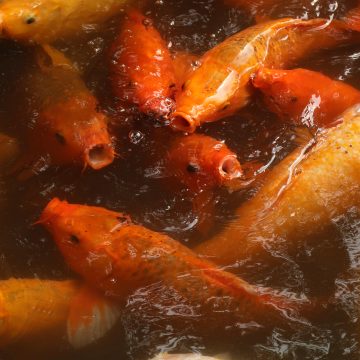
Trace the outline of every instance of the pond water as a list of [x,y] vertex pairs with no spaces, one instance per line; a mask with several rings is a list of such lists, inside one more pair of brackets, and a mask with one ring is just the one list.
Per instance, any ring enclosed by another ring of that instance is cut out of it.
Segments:
[[[34,225],[45,205],[55,196],[73,202],[101,206],[130,214],[135,221],[154,230],[166,233],[190,247],[194,246],[221,229],[233,216],[234,210],[254,193],[252,189],[231,194],[223,189],[216,191],[213,201],[216,209],[211,228],[206,235],[197,230],[197,214],[192,211],[192,193],[186,188],[172,189],[164,185],[167,179],[162,176],[161,157],[170,142],[157,140],[178,136],[152,119],[138,113],[115,110],[114,100],[109,87],[107,51],[122,20],[122,15],[99,29],[87,33],[71,42],[59,41],[55,46],[66,53],[79,67],[88,86],[97,96],[103,109],[110,117],[112,134],[115,139],[118,156],[113,164],[99,171],[52,167],[24,181],[18,181],[13,175],[1,178],[0,201],[0,255],[0,277],[6,279],[10,277],[52,279],[64,279],[76,277],[66,265],[49,234],[39,226]],[[359,359],[359,311],[360,281],[358,276],[360,269],[360,219],[355,208],[346,216],[333,220],[332,226],[324,233],[315,235],[317,242],[310,239],[292,254],[280,254],[275,267],[263,260],[232,270],[249,282],[272,287],[284,293],[316,299],[324,304],[322,313],[309,320],[312,325],[302,326],[290,336],[284,329],[275,329],[263,338],[241,338],[241,331],[225,329],[214,338],[205,338],[193,331],[191,324],[195,316],[192,312],[170,311],[169,300],[176,303],[176,295],[156,285],[138,291],[129,300],[120,322],[104,339],[86,349],[75,351],[64,346],[45,353],[27,351],[26,358],[79,359],[147,359],[159,350],[180,352],[197,351],[207,354],[230,352],[234,359]],[[146,6],[145,14],[151,17],[172,50],[183,50],[196,54],[201,54],[233,34],[253,24],[255,20],[244,10],[227,7],[219,0],[159,0]],[[199,131],[225,141],[230,148],[236,152],[241,162],[255,161],[271,167],[283,158],[294,148],[293,129],[278,122],[275,116],[268,112],[259,98],[255,97],[249,105],[230,118],[202,126]],[[32,66],[31,49],[5,40],[0,43],[0,104],[1,130],[24,142],[27,121],[24,109],[27,99],[17,95],[25,74]],[[357,43],[311,54],[297,65],[322,72],[336,79],[340,79],[360,88],[360,53]],[[274,18],[288,16],[307,19],[316,17],[337,18],[354,6],[355,1],[288,0],[278,2],[265,14]],[[1,358],[8,359],[23,358],[17,351],[11,349],[2,353]]]

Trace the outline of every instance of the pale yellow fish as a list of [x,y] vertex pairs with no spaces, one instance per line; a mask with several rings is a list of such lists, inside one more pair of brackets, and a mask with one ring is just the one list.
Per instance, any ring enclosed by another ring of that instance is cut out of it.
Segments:
[[0,280],[0,347],[3,348],[16,343],[29,344],[33,347],[41,346],[45,337],[47,342],[56,344],[65,339],[76,348],[85,346],[104,336],[117,320],[119,316],[119,309],[105,298],[87,287],[82,287],[77,281],[57,281],[33,279],[16,279]]
[[360,105],[356,105],[342,115],[343,122],[337,126],[326,131],[317,140],[317,144],[307,153],[299,163],[295,161],[300,155],[299,150],[275,166],[264,185],[256,195],[236,211],[236,219],[230,222],[225,229],[211,239],[204,242],[194,249],[197,253],[208,257],[217,264],[228,265],[243,260],[260,251],[263,247],[285,240],[289,248],[330,225],[333,219],[344,214],[351,208],[355,207],[360,209]]
[[101,24],[120,13],[126,4],[128,0],[90,0],[86,1],[82,0],[3,0],[0,4],[0,37],[21,41],[43,43],[51,42],[61,38],[74,36],[78,32],[82,30],[87,31],[93,29],[96,25]]

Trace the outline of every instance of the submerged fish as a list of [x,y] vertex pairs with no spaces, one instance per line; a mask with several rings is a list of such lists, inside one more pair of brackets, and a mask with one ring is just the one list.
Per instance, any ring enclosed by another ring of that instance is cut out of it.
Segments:
[[3,0],[0,4],[0,37],[21,41],[43,43],[48,43],[66,37],[72,37],[78,32],[91,28],[98,24],[102,23],[121,12],[127,2],[126,0],[93,0],[89,1],[77,0]]
[[0,347],[5,347],[15,343],[28,343],[33,347],[38,343],[42,344],[45,337],[47,342],[60,343],[66,337],[69,343],[78,348],[89,344],[106,334],[120,316],[116,307],[108,300],[87,288],[82,288],[77,281],[57,281],[33,279],[9,279],[0,281]]
[[282,121],[302,125],[320,127],[329,127],[336,118],[348,108],[360,102],[360,91],[341,81],[336,81],[318,72],[303,69],[285,70],[266,69],[266,68],[258,71],[252,81],[253,85],[263,93],[265,102],[269,110],[276,114]]
[[268,22],[248,28],[230,37],[204,54],[200,60],[200,65],[189,77],[183,85],[181,93],[177,94],[176,101],[176,109],[171,118],[171,124],[174,129],[190,132],[194,131],[201,123],[215,121],[226,116],[233,114],[248,103],[252,90],[250,79],[261,66],[280,68],[287,66],[313,51],[336,45],[352,38],[352,33],[346,29],[342,23],[334,21],[330,23],[323,19],[303,20],[287,18]]
[[166,186],[173,188],[179,183],[191,190],[193,207],[194,211],[198,217],[197,228],[204,234],[210,230],[214,212],[213,195],[214,189],[238,181],[243,180],[243,171],[235,153],[230,150],[224,142],[215,139],[209,136],[197,134],[193,134],[186,136],[182,136],[173,141],[166,155],[164,164],[166,176]]
[[136,104],[142,112],[159,116],[167,115],[172,110],[174,103],[174,94],[176,85],[175,80],[175,76],[170,53],[166,44],[159,33],[152,24],[152,20],[144,16],[136,10],[130,10],[127,14],[120,31],[110,50],[110,75],[112,83],[113,92],[121,102]]
[[96,99],[86,86],[77,72],[71,66],[63,55],[54,49],[46,47],[45,51],[39,50],[37,59],[39,65],[34,72],[29,75],[25,83],[31,102],[29,113],[32,122],[29,126],[28,140],[29,146],[29,152],[23,162],[33,161],[36,157],[49,158],[48,162],[55,165],[63,165],[78,164],[84,167],[89,166],[94,169],[100,169],[110,164],[114,158],[113,144],[107,129],[107,117],[98,110],[98,103]]
[[296,151],[273,168],[263,186],[253,198],[241,206],[236,212],[236,219],[230,222],[226,228],[209,240],[205,241],[194,249],[196,253],[209,258],[217,264],[228,265],[245,259],[252,255],[263,251],[266,246],[276,245],[280,240],[286,243],[289,248],[330,225],[334,218],[343,214],[352,207],[360,207],[360,104],[344,112],[340,119],[342,122],[337,126],[326,130],[319,137],[315,146],[305,154],[307,148]]
[[[60,250],[71,268],[82,276],[88,282],[121,304],[125,304],[126,298],[136,290],[155,283],[159,283],[176,291],[194,306],[200,307],[206,316],[222,313],[220,309],[225,306],[227,313],[232,309],[231,315],[236,321],[257,322],[263,326],[272,326],[282,323],[283,317],[279,311],[279,307],[284,309],[289,306],[286,299],[269,293],[261,293],[259,289],[231,274],[218,269],[211,263],[200,259],[189,249],[167,236],[134,224],[126,215],[98,207],[70,204],[55,198],[47,206],[41,216],[40,221],[51,233]],[[217,324],[221,325],[221,315]]]
[[166,157],[165,167],[168,174],[178,179],[178,181],[190,189],[195,192],[223,185],[227,182],[242,177],[243,173],[242,169],[236,154],[229,149],[224,142],[215,139],[209,136],[198,134],[191,134],[193,135],[183,136],[178,138],[172,142]]

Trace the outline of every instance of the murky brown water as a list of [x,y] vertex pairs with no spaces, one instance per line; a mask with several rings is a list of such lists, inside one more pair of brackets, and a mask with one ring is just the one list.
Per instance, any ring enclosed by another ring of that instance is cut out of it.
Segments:
[[[202,338],[192,331],[191,323],[195,314],[178,311],[171,312],[167,306],[169,298],[176,302],[176,296],[156,287],[139,290],[129,301],[122,320],[105,339],[87,349],[75,352],[64,347],[45,357],[55,359],[122,359],[145,358],[158,350],[199,351],[210,354],[229,351],[238,359],[355,359],[360,357],[359,345],[360,333],[358,321],[360,289],[358,274],[360,270],[360,223],[355,209],[346,217],[334,220],[334,226],[325,234],[319,234],[291,254],[273,253],[274,262],[247,263],[235,271],[251,283],[265,285],[289,293],[318,298],[325,303],[323,313],[311,321],[311,326],[301,327],[290,336],[284,329],[276,329],[264,339],[242,339],[239,332],[226,329],[214,339]],[[139,115],[125,115],[114,111],[108,82],[106,52],[121,17],[100,31],[90,33],[73,43],[59,43],[58,47],[79,64],[89,87],[96,93],[104,109],[112,119],[112,129],[120,156],[112,165],[98,172],[67,168],[52,168],[24,182],[19,182],[10,177],[1,179],[0,202],[1,221],[0,232],[0,277],[38,277],[46,279],[64,279],[74,276],[64,263],[51,238],[40,226],[32,226],[47,202],[55,196],[74,202],[92,204],[129,213],[137,222],[155,230],[165,232],[191,247],[203,240],[196,228],[197,217],[191,210],[192,195],[185,189],[174,193],[164,185],[159,159],[168,144],[154,140],[169,130],[157,127],[155,120]],[[200,54],[232,34],[252,24],[252,20],[245,12],[225,7],[220,0],[185,1],[177,0],[162,0],[150,5],[147,12],[174,50],[184,50]],[[292,130],[278,123],[257,98],[233,118],[204,126],[200,131],[225,141],[230,148],[236,151],[241,161],[258,161],[271,166],[284,157],[294,146],[291,141]],[[27,121],[22,110],[27,99],[16,96],[23,73],[31,66],[31,50],[3,40],[0,44],[0,116],[2,120],[0,130],[22,139]],[[312,54],[299,65],[323,72],[334,78],[344,80],[360,88],[360,50],[357,44]],[[289,0],[279,2],[270,12],[271,17],[294,16],[303,18],[340,16],[353,6],[355,1]],[[215,199],[216,213],[211,233],[226,225],[236,207],[251,195],[251,190],[229,195],[225,190],[218,190]],[[11,351],[2,354],[5,359],[15,358]],[[181,331],[171,324],[178,323],[180,318],[183,326]],[[33,358],[41,358],[35,352]],[[27,352],[26,359],[33,357]]]

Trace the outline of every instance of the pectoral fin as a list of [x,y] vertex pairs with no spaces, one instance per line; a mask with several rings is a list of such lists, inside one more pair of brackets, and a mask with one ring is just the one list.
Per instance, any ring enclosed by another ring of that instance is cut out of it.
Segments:
[[69,315],[67,323],[67,334],[69,343],[75,348],[81,348],[87,346],[105,336],[110,329],[115,325],[120,316],[120,311],[118,305],[89,287],[83,287],[77,295],[75,296],[70,305]]

